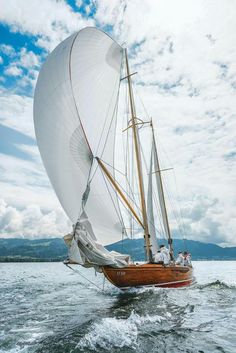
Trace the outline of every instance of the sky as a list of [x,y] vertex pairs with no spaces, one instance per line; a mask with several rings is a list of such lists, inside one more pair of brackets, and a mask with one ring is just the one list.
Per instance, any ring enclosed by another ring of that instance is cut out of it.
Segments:
[[40,0],[0,0],[0,205],[0,237],[49,237],[62,236],[70,231],[71,225],[60,205],[52,189],[41,161],[35,138],[33,122],[33,99],[35,86],[40,69],[47,56],[61,41],[77,31],[87,26],[95,26],[105,31],[129,50],[131,68],[139,73],[133,82],[155,124],[158,140],[168,154],[169,165],[164,159],[164,165],[173,167],[177,182],[179,203],[186,234],[186,238],[228,246],[236,246],[236,63],[236,2],[232,0],[178,0],[119,0],[72,0],[66,1]]

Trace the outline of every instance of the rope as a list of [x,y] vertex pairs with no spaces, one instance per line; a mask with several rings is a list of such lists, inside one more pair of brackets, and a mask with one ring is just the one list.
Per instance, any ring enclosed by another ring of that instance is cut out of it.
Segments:
[[64,264],[73,271],[78,274],[83,278],[96,287],[100,290],[103,291],[103,289],[99,286],[97,285],[93,282],[83,275],[77,270],[72,268],[72,267],[67,264]]
[[[120,208],[119,209],[118,211],[113,197],[111,193],[111,190],[109,188],[108,183],[105,176],[103,172],[101,171],[102,176],[106,187],[112,202],[116,213],[119,220],[121,224],[123,229],[125,229],[124,223]],[[116,200],[117,198],[117,206],[119,207],[118,201],[118,197],[116,193],[116,190],[115,193],[117,197]],[[123,237],[123,234],[122,235]]]

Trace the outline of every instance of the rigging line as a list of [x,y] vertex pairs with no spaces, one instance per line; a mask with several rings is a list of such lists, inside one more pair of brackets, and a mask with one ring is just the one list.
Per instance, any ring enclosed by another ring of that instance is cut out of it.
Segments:
[[[118,198],[118,197],[117,195],[118,200],[122,203],[125,208],[126,209],[127,209],[127,205],[125,206],[122,200],[123,199]],[[140,222],[138,223],[142,224],[141,221],[138,220],[138,218],[136,218],[137,222]],[[122,189],[118,182],[116,180],[117,186],[118,184],[121,189]],[[103,177],[105,178],[104,174]],[[123,221],[122,224],[124,225]],[[125,227],[124,228],[125,230]]]
[[[85,192],[87,188],[91,181],[90,182],[90,177],[92,169],[93,163],[94,163],[94,159],[93,159],[91,164],[90,167],[88,176],[86,186],[86,188],[84,192]],[[79,218],[82,212],[83,199],[83,195],[82,194],[82,198],[80,207],[79,214],[77,219],[79,220]],[[85,202],[85,204],[84,207],[86,204]]]
[[[109,127],[105,140],[102,151],[101,152],[101,156],[103,155],[107,142],[110,130],[110,128],[113,122],[114,116],[118,117],[117,116],[118,100],[119,94],[118,94],[116,103],[114,109],[111,121],[110,122]],[[107,112],[105,121],[103,126],[103,130],[100,137],[98,146],[96,152],[96,156],[102,138],[103,132],[105,128],[105,126],[108,116],[108,111],[111,104],[111,100],[107,111]],[[98,165],[97,165],[91,178],[91,182],[95,175],[98,167]],[[114,161],[114,155],[113,157],[113,163]],[[114,95],[114,91],[113,89],[113,93]]]
[[125,177],[126,177],[126,174],[122,172],[118,169],[113,166],[105,161],[101,158],[99,158],[102,162],[110,167]]
[[[154,191],[154,201],[158,216],[159,224],[162,231],[162,233],[167,239],[167,235],[165,234],[164,227],[161,221],[162,217],[161,215],[161,211],[159,207],[156,205],[158,205],[156,193]],[[136,85],[134,85],[134,90],[136,95],[139,99],[148,119],[149,121],[150,119],[150,115],[149,115],[142,99],[138,92]],[[146,172],[147,174],[148,172],[147,163],[143,152],[142,145],[141,147],[141,151],[143,158],[145,166]],[[155,230],[161,235],[161,234],[156,226],[154,225]],[[139,73],[137,76],[140,77]]]
[[166,183],[164,183],[165,190],[169,200],[171,208],[172,214],[174,216],[177,226],[182,237],[183,238],[182,228],[179,222],[176,211],[175,210],[174,204],[172,196],[168,191],[166,187]]
[[99,289],[99,290],[103,291],[103,289],[99,286],[80,273],[78,270],[72,268],[69,264],[65,263],[64,264],[73,271],[78,274],[83,278],[85,279],[90,283]]
[[[139,213],[139,217],[141,214],[141,210],[140,206],[138,206],[135,200],[135,199],[131,197],[131,196],[127,194],[125,190],[120,183],[116,180],[116,182],[119,186],[121,189],[126,195],[133,203],[136,207],[136,208]],[[134,195],[132,192],[133,197],[135,196]]]
[[[120,88],[120,79],[121,73],[122,61],[121,59],[120,74],[119,79],[118,92],[116,102],[112,116],[112,118],[110,122],[109,127],[105,141],[100,157],[102,157],[103,154],[106,146],[110,130],[112,124],[115,116],[116,118],[116,122],[115,129],[116,131],[117,120],[118,104],[119,100]],[[103,126],[103,130],[99,140],[99,143],[97,148],[96,155],[101,141],[102,136],[108,116],[108,112],[111,104],[111,98],[109,105],[106,115],[106,118]],[[92,180],[97,170],[98,166],[99,165],[97,165],[91,179]],[[113,148],[113,165],[114,163],[114,156],[115,148]],[[113,97],[116,85],[114,85],[112,96]],[[114,134],[114,138],[115,140],[115,136]]]
[[123,219],[120,208],[119,207],[119,212],[117,209],[115,202],[113,198],[110,190],[106,179],[104,174],[101,170],[101,173],[103,177],[107,190],[112,201],[113,205],[115,209],[115,211],[120,222],[123,228],[124,230],[125,228],[125,227]]
[[[141,210],[139,206],[137,204],[135,200],[135,197],[132,191],[131,189],[131,191],[133,198],[132,198],[118,181],[119,180],[115,179],[116,182],[129,199],[132,201],[137,208],[138,211],[141,212]],[[108,165],[113,168],[112,166],[105,162],[100,158],[100,159],[103,163]],[[128,180],[127,181],[129,184]],[[139,215],[140,217],[140,214]]]
[[[160,204],[161,218],[163,224],[163,228],[164,232],[163,233],[166,237],[167,238],[168,238],[168,234],[166,234],[165,230],[165,226],[162,213],[161,209],[161,205]],[[159,203],[160,205],[159,191],[158,194]],[[160,166],[162,164],[160,162],[162,161],[159,161]],[[161,169],[161,168],[162,167],[158,168]],[[160,160],[160,155],[159,158]],[[167,213],[167,210],[166,211]]]
[[79,31],[75,36],[72,43],[70,48],[69,59],[69,75],[71,91],[77,115],[79,121],[84,135],[86,141],[91,154],[92,154],[92,151],[89,142],[85,133],[84,127],[83,127],[81,119],[79,113],[75,98],[72,82],[71,64],[71,58],[72,52],[74,45],[75,42],[79,34]]
[[[141,97],[139,94],[137,89],[136,86],[134,88],[136,95],[139,99],[147,116],[149,119],[149,115],[148,113]],[[163,228],[162,222],[160,222],[161,228]],[[164,235],[166,236],[164,229],[162,229]],[[144,154],[142,150],[143,157],[145,161],[145,159]],[[140,77],[140,75],[137,76]],[[158,214],[160,211],[159,209],[159,211]],[[161,217],[160,219],[162,219]],[[157,209],[158,211],[158,208]],[[160,214],[159,215],[160,217]]]
[[[94,155],[97,155],[103,135],[108,118],[108,114],[110,109],[112,100],[113,100],[116,89],[117,82],[119,82],[118,86],[118,90],[115,107],[114,108],[111,120],[109,126],[109,127],[105,141],[105,143],[103,149],[103,151],[106,144],[110,129],[111,125],[113,121],[119,97],[120,83],[120,74],[119,77],[115,83],[113,89],[111,98],[107,109],[106,116],[103,126],[102,131],[100,136],[98,145],[96,150],[96,154]],[[121,70],[121,65],[120,67],[120,72]],[[101,155],[102,157],[102,154]]]
[[182,225],[184,236],[188,235],[187,234],[185,226],[185,221],[184,223],[183,218],[181,206],[179,194],[179,190],[178,189],[176,175],[175,170],[173,170],[174,177],[176,190],[177,190],[177,199],[179,206],[180,218]]
[[[187,233],[185,229],[185,225],[184,225],[182,213],[180,203],[181,202],[177,202],[179,210],[178,209],[179,214],[178,219],[179,217],[179,222],[177,222],[180,231],[180,228],[182,228],[182,236],[184,239],[184,234],[186,235]],[[164,153],[166,157],[169,162],[170,165],[174,165],[173,164],[163,145],[160,141],[160,139],[158,139],[158,143]],[[173,169],[175,184],[175,186],[177,194],[177,199],[178,201],[180,200],[179,193],[177,185],[176,176],[174,168]]]
[[[129,132],[127,128],[125,135],[124,133],[123,135],[125,136],[126,140],[126,148],[124,149],[125,157],[125,161],[126,181],[126,190],[128,196],[132,193],[132,188],[130,184],[131,165],[130,162],[130,151]],[[128,125],[129,115],[129,101],[128,90],[128,86],[126,83],[125,88],[126,88],[125,95],[125,124],[123,124],[123,130]],[[130,211],[128,216],[129,220],[130,228],[130,234],[132,239],[133,227],[133,220],[131,212]]]
[[[134,88],[136,95],[140,101],[142,106],[143,106],[144,112],[145,112],[147,117],[148,117],[149,120],[150,118],[150,116],[147,110],[141,97],[139,94],[138,90],[136,85],[134,85]],[[139,79],[140,78],[141,80],[141,77],[138,73],[137,75]]]
[[[141,152],[143,159],[144,163],[144,167],[147,174],[148,174],[149,171],[147,165],[147,161],[146,161],[142,147],[143,146],[139,146],[141,147]],[[160,235],[161,235],[160,231],[158,229],[155,224],[155,223],[153,224],[149,219],[149,221],[154,227],[156,232]],[[157,208],[157,212],[160,219],[161,219],[160,212],[160,210],[156,207]],[[161,227],[164,235],[165,235],[165,232],[164,232],[160,221],[160,229]],[[154,192],[153,193],[155,197],[155,192],[153,189]]]
[[183,239],[183,233],[182,226],[181,226],[179,217],[177,217],[177,212],[175,211],[175,207],[174,202],[172,196],[167,189],[166,184],[165,182],[164,184],[165,190],[167,194],[168,198],[170,202],[171,210],[172,208],[172,213],[175,219],[177,225],[179,229],[179,231]]

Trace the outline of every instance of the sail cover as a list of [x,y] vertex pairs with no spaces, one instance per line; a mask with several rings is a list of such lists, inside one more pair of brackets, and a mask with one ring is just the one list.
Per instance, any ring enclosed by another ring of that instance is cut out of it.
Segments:
[[86,211],[97,238],[101,244],[109,244],[121,239],[122,227],[117,211],[119,207],[115,192],[107,185],[99,168],[95,165],[93,156],[101,158],[109,165],[113,165],[116,119],[116,112],[118,97],[123,49],[105,33],[95,28],[86,28],[74,34],[61,43],[48,57],[40,72],[35,92],[34,107],[34,122],[36,136],[41,156],[52,185],[63,208],[72,222],[76,223],[81,212],[81,202],[83,194],[86,189],[89,176],[91,176],[90,191],[86,206]]

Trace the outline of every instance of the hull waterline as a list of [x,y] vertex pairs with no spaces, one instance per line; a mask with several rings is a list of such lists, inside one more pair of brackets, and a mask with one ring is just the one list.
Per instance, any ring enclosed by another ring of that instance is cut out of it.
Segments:
[[103,272],[106,278],[114,285],[119,288],[124,289],[135,287],[146,287],[151,286],[167,288],[174,288],[188,286],[192,284],[194,280],[193,274],[193,270],[191,267],[174,265],[169,266],[165,266],[158,264],[138,264],[136,265],[132,265],[119,269],[108,266],[103,266]]

